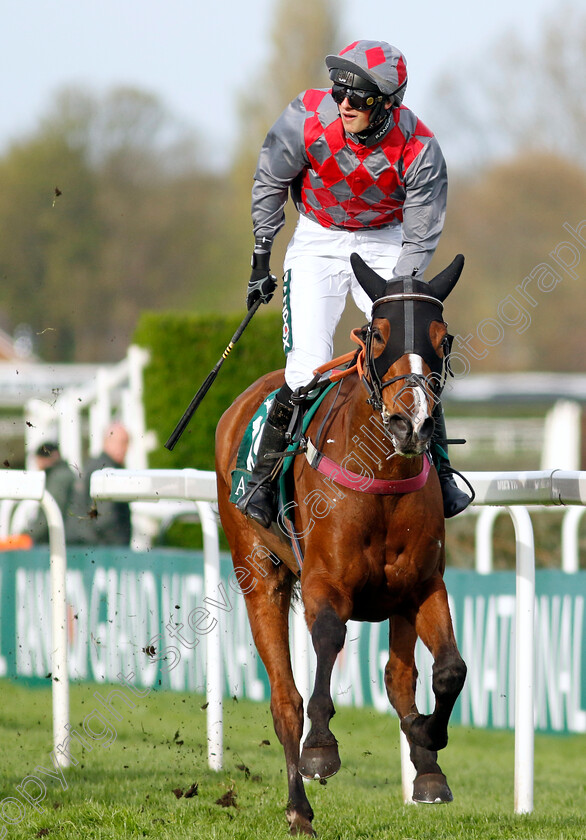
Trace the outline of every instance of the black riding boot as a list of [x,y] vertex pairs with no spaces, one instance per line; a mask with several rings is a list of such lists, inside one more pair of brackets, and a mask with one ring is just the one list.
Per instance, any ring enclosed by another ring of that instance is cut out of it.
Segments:
[[432,457],[438,473],[443,499],[444,515],[445,519],[453,517],[467,508],[472,499],[458,487],[454,479],[448,455],[446,426],[441,403],[438,402],[434,410],[433,415],[435,422],[434,432],[432,440]]
[[293,414],[294,404],[289,401],[291,391],[286,384],[277,394],[268,414],[261,437],[256,463],[244,495],[237,503],[238,509],[265,528],[269,528],[276,517],[277,487],[280,470],[272,454],[283,452],[287,445],[286,434]]

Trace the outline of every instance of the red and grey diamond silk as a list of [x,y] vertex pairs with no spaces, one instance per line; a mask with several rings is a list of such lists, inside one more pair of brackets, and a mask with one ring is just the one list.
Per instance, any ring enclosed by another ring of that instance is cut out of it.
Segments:
[[[394,109],[392,116],[394,123],[379,143],[370,148],[354,140],[345,133],[340,119],[329,108],[323,114],[319,106],[328,93],[321,90],[308,90],[302,100],[308,112],[304,127],[305,145],[311,166],[303,173],[301,191],[302,212],[325,227],[339,227],[350,230],[383,226],[402,222],[402,207],[405,196],[404,175],[428,138],[434,135],[417,119],[414,132],[407,134],[401,120],[403,110],[412,116],[411,112],[403,108]],[[335,117],[324,121],[324,116]]]

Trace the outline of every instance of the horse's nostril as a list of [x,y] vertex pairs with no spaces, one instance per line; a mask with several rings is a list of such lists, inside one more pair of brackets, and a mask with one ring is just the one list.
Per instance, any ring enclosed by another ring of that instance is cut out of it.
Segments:
[[411,421],[403,415],[395,414],[388,419],[388,427],[395,437],[400,440],[406,440],[411,435],[413,427]]
[[423,442],[430,440],[433,434],[435,424],[433,419],[431,417],[427,417],[422,423],[418,431],[418,435],[419,439]]

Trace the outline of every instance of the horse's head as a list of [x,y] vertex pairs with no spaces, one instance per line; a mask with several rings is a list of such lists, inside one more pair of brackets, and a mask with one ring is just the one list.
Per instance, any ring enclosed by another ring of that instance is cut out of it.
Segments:
[[381,413],[384,425],[391,435],[397,452],[407,456],[420,455],[429,445],[434,429],[433,409],[440,397],[445,373],[444,366],[449,350],[450,338],[442,316],[443,302],[458,281],[464,262],[463,255],[458,255],[450,265],[428,283],[409,276],[395,278],[387,282],[377,274],[356,254],[352,254],[351,263],[358,282],[373,301],[371,322],[366,329],[366,383],[371,392],[370,401]]

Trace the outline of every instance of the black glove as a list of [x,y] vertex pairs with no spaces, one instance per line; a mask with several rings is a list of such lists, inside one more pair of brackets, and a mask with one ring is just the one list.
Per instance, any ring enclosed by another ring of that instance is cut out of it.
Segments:
[[270,259],[270,252],[254,252],[252,256],[252,267],[251,276],[248,284],[246,304],[249,311],[256,301],[260,299],[263,304],[267,303],[271,300],[277,285],[277,278],[271,274],[269,265]]

